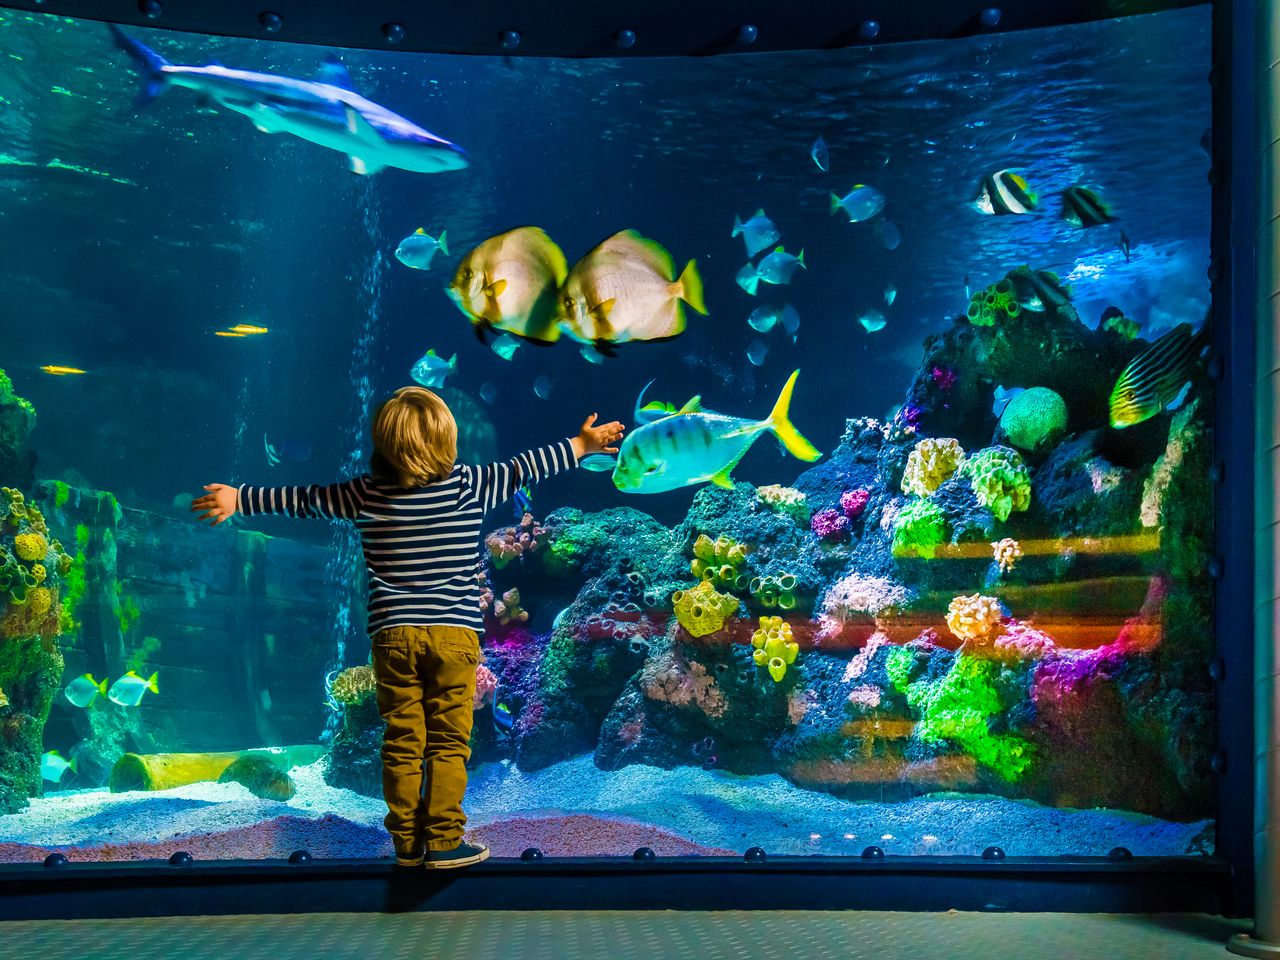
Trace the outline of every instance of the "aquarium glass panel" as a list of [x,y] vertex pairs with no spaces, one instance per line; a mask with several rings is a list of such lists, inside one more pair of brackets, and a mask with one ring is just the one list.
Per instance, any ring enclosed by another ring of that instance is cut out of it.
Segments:
[[[200,858],[387,857],[379,690],[396,732],[388,756],[412,808],[419,757],[466,754],[468,837],[502,855],[738,854],[755,845],[773,854],[975,854],[994,844],[1012,855],[1212,853],[1211,739],[1211,388],[1207,381],[1209,12],[1205,7],[1081,25],[909,45],[681,60],[453,57],[321,48],[0,12],[0,368],[0,859],[145,859],[183,849]],[[393,390],[420,384],[446,404],[457,426],[456,465],[410,458],[430,397],[400,400],[395,456],[372,457],[371,420]],[[442,831],[459,770],[431,762],[423,805]],[[594,416],[626,425],[617,454],[569,443]],[[366,604],[379,624],[414,629],[382,637],[408,693],[372,664]],[[238,513],[214,527],[194,519],[208,484],[230,484]]]

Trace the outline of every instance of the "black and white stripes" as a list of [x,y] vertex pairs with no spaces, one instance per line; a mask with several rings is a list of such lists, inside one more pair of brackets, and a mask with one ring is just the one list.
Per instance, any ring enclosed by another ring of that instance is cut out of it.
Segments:
[[369,579],[368,631],[371,636],[388,627],[407,625],[448,625],[483,631],[477,576],[480,568],[479,539],[484,513],[510,499],[519,488],[576,465],[571,443],[566,440],[523,453],[512,460],[480,466],[457,465],[446,479],[425,487],[406,489],[382,484],[367,475],[327,486],[239,487],[239,511],[247,516],[264,513],[355,522],[360,533]]

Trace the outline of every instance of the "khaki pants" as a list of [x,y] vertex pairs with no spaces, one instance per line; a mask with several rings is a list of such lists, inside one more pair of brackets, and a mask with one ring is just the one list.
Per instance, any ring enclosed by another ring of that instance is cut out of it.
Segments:
[[466,819],[461,807],[467,781],[465,763],[469,757],[479,645],[477,634],[469,629],[446,626],[400,626],[381,631],[374,637],[372,661],[377,681],[377,704],[387,725],[382,750],[384,796],[389,810],[384,822],[395,843],[397,857],[418,857],[424,850],[443,851],[454,849],[462,840]]

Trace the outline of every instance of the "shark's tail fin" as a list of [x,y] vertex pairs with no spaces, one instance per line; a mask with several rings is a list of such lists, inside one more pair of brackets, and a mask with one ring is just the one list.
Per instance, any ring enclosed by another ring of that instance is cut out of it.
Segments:
[[167,80],[162,69],[169,64],[164,58],[142,43],[128,36],[114,24],[107,24],[117,45],[128,54],[142,72],[144,84],[137,101],[139,105],[146,104],[155,98],[166,88]]

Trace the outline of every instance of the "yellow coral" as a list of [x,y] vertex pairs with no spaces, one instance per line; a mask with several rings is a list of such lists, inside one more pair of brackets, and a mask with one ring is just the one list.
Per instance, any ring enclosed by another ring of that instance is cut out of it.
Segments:
[[798,645],[794,642],[791,626],[780,617],[762,616],[759,621],[759,627],[752,635],[753,659],[757,666],[766,666],[774,682],[780,682],[785,675],[787,666],[794,663],[799,651]]
[[40,563],[36,563],[31,568],[31,574],[37,584],[41,583],[46,579],[47,573],[45,566]]
[[376,680],[372,666],[364,665],[346,669],[339,673],[330,684],[330,693],[333,699],[343,704],[357,704],[373,695],[376,690]]
[[37,587],[30,591],[28,598],[29,609],[33,618],[39,618],[49,611],[53,599],[50,589],[43,587]]
[[992,544],[994,557],[1001,574],[1009,573],[1023,556],[1023,552],[1018,541],[1012,538],[1005,538]]
[[757,487],[756,492],[760,500],[776,512],[788,514],[799,523],[807,523],[811,512],[805,494],[798,490],[777,484]]
[[710,582],[704,580],[692,589],[675,591],[671,598],[677,620],[692,637],[700,637],[720,630],[723,626],[725,619],[738,609],[739,601],[735,596],[717,592]]
[[964,596],[957,596],[951,601],[946,618],[947,625],[952,634],[963,641],[991,640],[1000,632],[1002,612],[997,598],[976,594]]
[[14,539],[14,551],[21,559],[29,562],[43,559],[49,549],[45,538],[37,533],[18,534]]
[[958,469],[965,459],[965,451],[954,438],[927,438],[918,442],[910,453],[901,482],[901,489],[905,492],[923,497],[929,496]]

